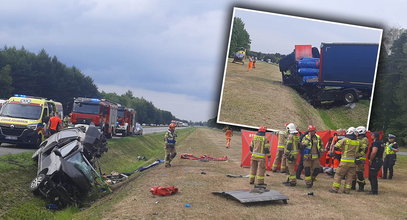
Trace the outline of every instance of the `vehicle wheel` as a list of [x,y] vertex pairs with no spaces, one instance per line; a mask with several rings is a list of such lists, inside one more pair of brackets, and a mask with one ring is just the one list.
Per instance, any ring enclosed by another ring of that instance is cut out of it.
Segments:
[[355,92],[351,90],[347,90],[349,91],[345,91],[343,94],[343,100],[345,104],[347,104],[357,102],[357,96]]
[[46,176],[45,175],[45,174],[40,173],[37,177],[32,180],[30,185],[30,189],[33,193],[35,195],[39,195],[40,193],[39,189],[42,184],[44,181]]

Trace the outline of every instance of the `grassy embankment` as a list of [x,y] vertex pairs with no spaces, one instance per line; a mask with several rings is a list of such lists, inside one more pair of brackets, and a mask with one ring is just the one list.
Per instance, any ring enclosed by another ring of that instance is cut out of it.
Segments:
[[[23,153],[21,154],[0,156],[0,202],[0,219],[71,219],[75,213],[79,212],[79,209],[75,207],[69,207],[63,210],[53,212],[45,209],[46,202],[38,197],[34,197],[29,190],[29,184],[36,174],[37,166],[35,162],[31,160],[32,153]],[[163,142],[163,133],[157,133],[134,137],[128,137],[109,140],[109,151],[101,158],[100,163],[103,172],[106,173],[113,171],[125,172],[134,170],[142,166],[149,164],[158,158],[162,160],[164,155]],[[178,130],[178,142],[182,143],[185,138],[192,133],[195,129],[190,129]],[[145,161],[138,161],[136,156],[144,156],[149,160]]]

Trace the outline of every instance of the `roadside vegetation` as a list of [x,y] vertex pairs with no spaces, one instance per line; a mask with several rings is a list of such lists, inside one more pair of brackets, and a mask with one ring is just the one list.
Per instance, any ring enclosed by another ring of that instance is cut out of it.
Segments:
[[[69,207],[60,211],[51,211],[45,208],[47,202],[38,197],[34,197],[28,188],[31,181],[36,175],[37,169],[37,165],[31,158],[32,153],[28,152],[19,154],[0,156],[0,202],[0,219],[72,219],[73,215],[81,210],[77,207]],[[112,171],[123,172],[128,172],[149,164],[157,159],[163,159],[164,155],[163,138],[163,132],[160,133],[150,134],[134,137],[127,137],[109,140],[109,151],[103,155],[100,161],[102,172],[108,174]],[[194,127],[185,129],[178,130],[178,142],[182,143],[184,139],[194,131]],[[137,156],[145,156],[148,160],[137,160]],[[90,206],[91,203],[85,205]]]

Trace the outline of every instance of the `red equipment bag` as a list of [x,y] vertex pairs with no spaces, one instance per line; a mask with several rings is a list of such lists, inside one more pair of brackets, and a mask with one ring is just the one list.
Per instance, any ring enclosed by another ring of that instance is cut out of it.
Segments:
[[154,186],[150,188],[150,192],[154,195],[166,196],[174,194],[178,192],[178,188],[177,188],[173,186],[166,187],[160,186]]

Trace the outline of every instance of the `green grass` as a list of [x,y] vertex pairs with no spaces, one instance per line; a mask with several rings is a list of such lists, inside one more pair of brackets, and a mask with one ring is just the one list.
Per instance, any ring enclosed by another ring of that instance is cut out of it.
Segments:
[[346,108],[345,106],[334,107],[329,109],[318,109],[319,114],[322,119],[327,127],[334,130],[341,128],[347,128],[353,126],[353,127],[362,126],[367,126],[367,119],[368,119],[370,100],[362,100],[356,103],[356,107],[353,109]]
[[[31,158],[32,152],[18,154],[1,156],[0,157],[0,219],[72,219],[80,210],[76,207],[69,207],[59,211],[50,211],[45,208],[47,202],[38,197],[34,197],[28,188],[31,181],[36,175],[37,165]],[[163,132],[134,137],[126,137],[117,139],[109,140],[109,150],[101,159],[100,164],[103,172],[108,173],[112,171],[125,172],[134,170],[149,163],[158,158],[163,160],[164,154]],[[193,128],[177,130],[179,143],[196,129]],[[147,157],[148,161],[136,161],[138,155]],[[111,200],[105,203],[110,204]]]

